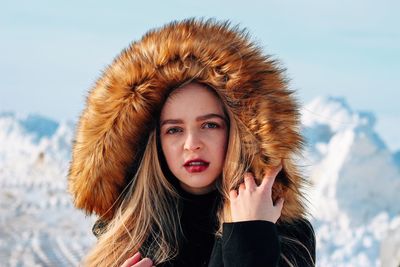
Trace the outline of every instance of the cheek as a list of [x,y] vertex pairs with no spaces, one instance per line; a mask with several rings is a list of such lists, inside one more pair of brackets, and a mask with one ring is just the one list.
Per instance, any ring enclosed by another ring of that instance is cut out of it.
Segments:
[[164,156],[170,168],[172,167],[171,164],[177,161],[177,152],[175,146],[174,146],[169,142],[164,140],[161,145]]
[[225,135],[223,135],[218,138],[213,139],[216,141],[213,143],[213,147],[215,148],[214,152],[217,154],[222,162],[225,158],[226,153],[227,149],[227,136]]

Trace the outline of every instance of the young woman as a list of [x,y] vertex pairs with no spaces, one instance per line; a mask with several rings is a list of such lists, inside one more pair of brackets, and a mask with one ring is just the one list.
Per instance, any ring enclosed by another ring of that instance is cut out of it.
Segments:
[[78,126],[69,175],[70,188],[77,207],[100,216],[93,229],[99,240],[84,261],[86,266],[315,266],[315,239],[312,227],[305,217],[305,200],[300,191],[304,183],[292,159],[300,151],[302,140],[299,131],[298,107],[276,62],[263,55],[244,32],[223,23],[190,19],[169,24],[160,29],[151,31],[120,54],[107,69],[91,91]]

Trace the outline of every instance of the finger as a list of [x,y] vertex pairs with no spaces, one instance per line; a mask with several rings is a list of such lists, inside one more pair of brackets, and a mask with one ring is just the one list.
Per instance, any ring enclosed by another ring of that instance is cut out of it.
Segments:
[[237,190],[231,190],[229,193],[230,200],[236,199],[238,195],[238,194]]
[[262,182],[261,184],[264,186],[268,186],[268,187],[272,188],[273,182],[274,184],[275,179],[278,174],[282,169],[282,165],[281,164],[276,167],[270,168],[267,169]]
[[254,191],[257,186],[254,180],[254,177],[252,173],[246,173],[244,177],[245,187],[247,189],[251,191]]
[[246,188],[244,183],[241,183],[238,190],[239,191],[239,195],[243,193],[244,192]]
[[135,253],[132,257],[131,257],[126,260],[121,267],[126,267],[133,266],[131,265],[138,263],[141,258],[140,252]]
[[152,267],[153,265],[153,264],[152,260],[148,258],[145,258],[141,260],[141,261],[134,265],[134,267]]

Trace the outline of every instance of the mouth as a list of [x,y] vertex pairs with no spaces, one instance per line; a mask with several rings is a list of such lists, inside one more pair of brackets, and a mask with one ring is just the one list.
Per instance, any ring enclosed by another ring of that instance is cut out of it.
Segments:
[[208,167],[210,163],[204,160],[200,159],[195,159],[187,161],[186,162],[184,165],[185,168],[188,172],[193,173],[205,171]]

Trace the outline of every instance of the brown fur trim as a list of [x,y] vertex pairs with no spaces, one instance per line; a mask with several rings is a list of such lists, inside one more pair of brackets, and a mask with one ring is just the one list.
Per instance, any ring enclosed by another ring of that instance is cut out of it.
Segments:
[[290,220],[303,216],[304,208],[300,190],[304,181],[290,158],[301,150],[302,139],[299,133],[299,119],[298,106],[286,84],[282,71],[274,60],[262,54],[261,49],[251,42],[246,32],[230,26],[227,22],[206,21],[190,19],[179,22],[174,22],[149,32],[139,41],[133,43],[118,56],[107,68],[91,90],[77,128],[69,174],[69,189],[74,197],[75,205],[89,213],[96,213],[105,218],[112,217],[116,207],[115,203],[128,181],[125,177],[132,163],[139,160],[148,134],[155,124],[155,119],[169,90],[189,80],[193,79],[211,85],[256,138],[259,144],[259,154],[255,156],[252,168],[254,172],[260,174],[266,166],[276,165],[283,159],[284,171],[274,188],[274,197],[285,195],[285,203],[282,215],[282,220]]

